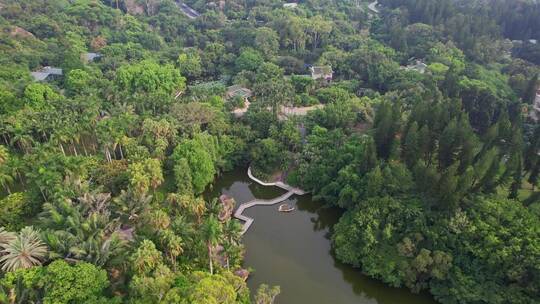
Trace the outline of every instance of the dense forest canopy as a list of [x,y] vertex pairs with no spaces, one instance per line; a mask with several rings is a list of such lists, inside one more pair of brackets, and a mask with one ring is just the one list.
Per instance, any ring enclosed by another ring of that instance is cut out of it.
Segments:
[[379,4],[356,0],[308,0],[291,3],[275,0],[184,1],[159,0],[0,0],[0,275],[0,303],[268,303],[279,302],[279,287],[262,286],[251,293],[246,284],[240,222],[232,218],[225,202],[202,195],[220,172],[250,165],[256,177],[269,180],[279,173],[290,183],[310,192],[314,199],[345,211],[331,236],[337,258],[390,285],[407,287],[416,292],[427,290],[441,303],[538,303],[540,299],[540,92],[540,2],[521,0],[381,0]]

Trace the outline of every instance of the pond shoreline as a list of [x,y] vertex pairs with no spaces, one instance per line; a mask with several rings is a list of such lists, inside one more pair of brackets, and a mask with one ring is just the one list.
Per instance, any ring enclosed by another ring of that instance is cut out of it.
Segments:
[[[246,209],[245,214],[256,222],[243,237],[242,241],[246,249],[243,268],[254,269],[247,282],[253,294],[261,284],[276,285],[281,286],[281,293],[275,301],[281,304],[313,304],[324,303],[347,304],[435,304],[433,297],[426,293],[416,294],[405,288],[393,288],[379,280],[363,275],[360,269],[341,263],[333,254],[330,237],[332,228],[342,215],[342,211],[336,208],[328,208],[317,202],[313,201],[310,195],[298,196],[293,195],[283,202],[295,207],[294,212],[286,213],[279,212],[274,206],[262,206]],[[223,194],[233,197],[240,204],[257,199],[269,200],[287,193],[282,188],[264,186],[245,175],[247,168],[243,167],[224,174],[214,182],[214,186],[205,193],[206,197],[218,197]]]

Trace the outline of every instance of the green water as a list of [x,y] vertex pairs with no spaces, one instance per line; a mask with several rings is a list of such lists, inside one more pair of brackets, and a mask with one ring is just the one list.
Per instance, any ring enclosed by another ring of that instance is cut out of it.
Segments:
[[[431,304],[436,303],[428,294],[414,294],[404,288],[392,288],[378,281],[365,276],[358,270],[337,261],[331,252],[330,229],[338,220],[341,214],[340,209],[324,208],[318,203],[312,202],[310,195],[300,197],[294,196],[286,202],[296,206],[296,210],[290,213],[279,213],[276,206],[258,206],[246,210],[245,214],[256,220],[244,237],[244,243],[246,247],[245,267],[255,269],[248,281],[249,287],[253,290],[262,283],[281,286],[281,293],[276,300],[277,304],[327,304],[369,303],[392,304],[396,303],[415,304]],[[232,195],[239,205],[255,198],[269,199],[278,196],[284,192],[274,187],[263,187],[249,180],[244,170],[237,170],[218,177],[211,190],[206,193],[209,198],[224,194]]]

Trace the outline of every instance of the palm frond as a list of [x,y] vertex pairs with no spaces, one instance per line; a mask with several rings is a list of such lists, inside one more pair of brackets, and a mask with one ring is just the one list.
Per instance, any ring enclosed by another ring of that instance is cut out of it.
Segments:
[[7,244],[14,239],[15,239],[16,235],[17,234],[7,231],[6,231],[4,227],[0,227],[0,248],[4,248],[6,244]]

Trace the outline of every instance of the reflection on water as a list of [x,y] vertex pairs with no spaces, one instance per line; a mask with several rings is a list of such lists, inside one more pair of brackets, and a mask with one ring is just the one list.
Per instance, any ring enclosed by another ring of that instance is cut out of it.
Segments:
[[[436,302],[427,294],[416,295],[403,288],[392,288],[378,281],[362,275],[359,270],[336,260],[331,249],[330,235],[332,227],[338,220],[343,211],[335,208],[326,208],[320,204],[312,201],[310,195],[299,197],[294,196],[286,202],[295,205],[297,209],[290,213],[279,213],[276,206],[259,206],[245,210],[246,215],[255,218],[254,223],[244,237],[244,243],[246,247],[245,266],[254,270],[247,283],[254,292],[258,285],[264,283],[281,286],[281,293],[275,301],[280,304],[367,303],[391,304],[400,303],[430,304]],[[239,205],[255,198],[270,199],[284,193],[275,187],[264,187],[250,181],[242,169],[222,175],[214,184],[213,188],[204,195],[209,198],[225,194],[232,195]]]

